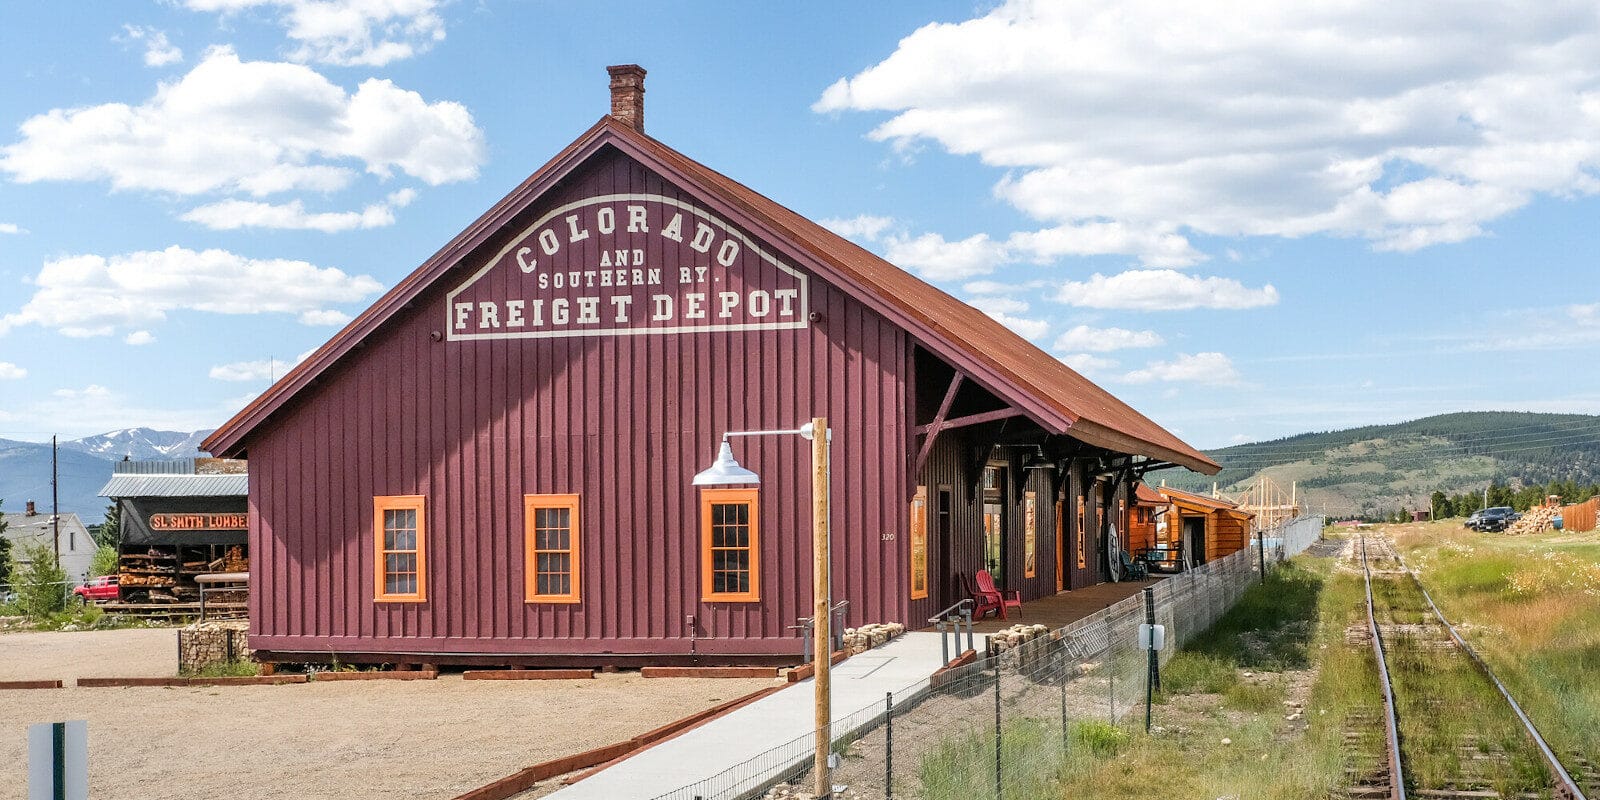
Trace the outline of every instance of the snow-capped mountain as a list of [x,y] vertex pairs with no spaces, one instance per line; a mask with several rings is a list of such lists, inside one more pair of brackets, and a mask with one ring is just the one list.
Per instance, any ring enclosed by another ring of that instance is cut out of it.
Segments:
[[[180,432],[160,431],[147,428],[132,428],[59,443],[60,508],[64,512],[77,512],[86,524],[98,524],[109,501],[96,495],[113,474],[113,463],[128,455],[134,460],[190,458],[203,455],[197,446],[211,431]],[[9,512],[21,511],[28,499],[36,501],[41,509],[49,509],[51,498],[51,455],[49,443],[19,442],[0,439],[0,500],[5,501],[0,509]]]
[[126,456],[135,460],[188,458],[204,455],[198,448],[200,443],[212,430],[188,432],[161,431],[141,427],[120,430],[60,443],[60,448],[75,450],[116,462]]

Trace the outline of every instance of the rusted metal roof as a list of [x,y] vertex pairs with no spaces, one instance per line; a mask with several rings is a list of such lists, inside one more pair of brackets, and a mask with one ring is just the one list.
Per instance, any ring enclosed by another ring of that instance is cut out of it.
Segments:
[[1137,503],[1149,505],[1163,505],[1168,502],[1164,495],[1141,481],[1135,485],[1135,498]]
[[346,327],[204,441],[205,450],[223,457],[243,454],[245,436],[382,323],[477,248],[556,183],[605,146],[614,147],[691,191],[695,190],[778,247],[910,332],[917,340],[1052,433],[1065,434],[1109,450],[1143,456],[1215,475],[1220,466],[1145,416],[985,314],[804,217],[609,116],[602,119]]
[[1221,498],[1215,498],[1166,487],[1162,487],[1157,491],[1169,501],[1181,507],[1204,512],[1221,512],[1240,517],[1251,517],[1255,515],[1250,512],[1243,511],[1237,503]]

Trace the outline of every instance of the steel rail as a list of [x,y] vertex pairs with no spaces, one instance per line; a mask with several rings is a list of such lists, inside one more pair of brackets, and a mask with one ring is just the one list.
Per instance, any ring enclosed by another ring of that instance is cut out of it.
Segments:
[[1367,536],[1361,535],[1361,555],[1365,581],[1367,616],[1384,699],[1388,757],[1391,786],[1390,796],[1395,800],[1407,800],[1399,742],[1399,736],[1394,695],[1380,632],[1375,620],[1374,605],[1370,567],[1368,563],[1366,548]]
[[1536,745],[1559,784],[1555,789],[1564,794],[1557,794],[1563,800],[1588,800],[1578,784],[1565,769],[1558,758],[1519,704],[1489,666],[1463,638],[1443,614],[1417,576],[1395,551],[1394,557],[1422,594],[1436,618],[1445,626],[1457,647],[1470,658],[1484,676],[1491,681],[1522,723],[1525,731]]

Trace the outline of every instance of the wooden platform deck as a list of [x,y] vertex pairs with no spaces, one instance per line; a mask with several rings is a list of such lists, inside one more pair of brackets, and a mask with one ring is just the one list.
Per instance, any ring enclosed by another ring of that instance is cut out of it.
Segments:
[[1100,584],[1076,590],[1062,592],[1049,597],[1025,602],[1020,617],[1013,609],[1008,620],[1001,620],[994,616],[974,622],[974,632],[980,634],[993,633],[1015,624],[1043,624],[1057,628],[1091,615],[1127,597],[1140,593],[1143,588],[1172,576],[1159,574],[1150,580]]

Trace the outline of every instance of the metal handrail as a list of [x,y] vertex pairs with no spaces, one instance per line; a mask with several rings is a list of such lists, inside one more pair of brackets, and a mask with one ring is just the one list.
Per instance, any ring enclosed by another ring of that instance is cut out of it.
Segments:
[[[940,633],[942,657],[945,664],[950,664],[950,646],[952,639],[958,652],[963,652],[960,647],[962,626],[965,625],[967,638],[967,650],[975,649],[972,615],[973,601],[968,597],[943,610],[929,620]],[[945,626],[950,622],[950,628]]]
[[931,624],[939,622],[951,616],[952,612],[956,612],[966,607],[972,606],[973,602],[971,598],[965,598],[937,613],[927,621]]

